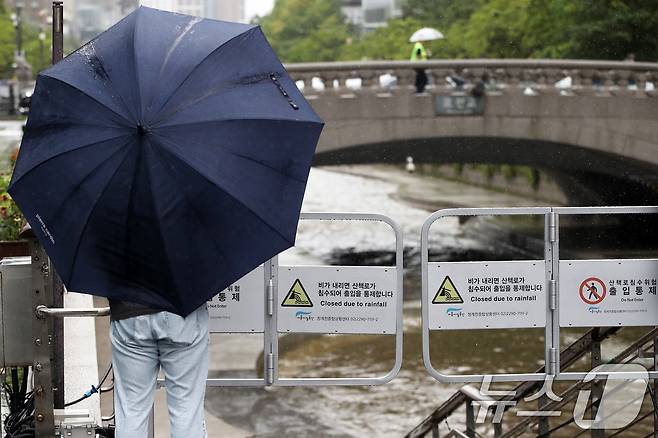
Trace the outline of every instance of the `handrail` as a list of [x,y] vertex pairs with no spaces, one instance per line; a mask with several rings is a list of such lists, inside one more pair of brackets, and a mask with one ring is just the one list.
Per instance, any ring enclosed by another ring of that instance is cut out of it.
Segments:
[[59,318],[72,317],[95,317],[110,316],[110,307],[94,308],[51,308],[44,305],[40,305],[36,307],[35,311],[38,318],[53,317]]
[[[416,69],[423,68],[431,82],[427,88],[438,94],[456,91],[444,79],[456,76],[466,81],[460,88],[467,90],[482,81],[487,88],[487,93],[502,93],[530,87],[534,92],[551,94],[557,90],[560,95],[568,95],[572,92],[585,95],[592,94],[604,96],[621,95],[643,97],[658,97],[655,85],[658,80],[658,63],[598,60],[516,59],[443,59],[418,62],[408,61],[370,61],[324,62],[286,64],[286,68],[295,81],[304,84],[303,92],[321,96],[361,94],[375,95],[379,91],[385,93],[413,88]],[[385,85],[380,81],[385,74],[396,79]],[[361,79],[360,85],[353,83],[348,86],[347,80],[356,78]],[[324,84],[325,88],[315,89],[317,77]],[[564,78],[570,78],[568,82],[560,83]],[[359,94],[351,93],[358,88]]]
[[[611,363],[617,363],[631,354],[648,342],[652,341],[658,334],[658,329],[653,329],[645,334],[609,361]],[[555,401],[551,401],[541,409],[549,411],[558,409],[565,405],[577,395],[576,391],[589,384],[585,382],[578,382],[570,387],[560,395],[563,400]],[[513,438],[521,435],[531,425],[539,421],[539,417],[526,417],[524,420],[518,423],[511,429],[501,436],[501,438]]]
[[597,60],[557,59],[441,59],[418,62],[410,61],[362,61],[328,62],[290,63],[284,65],[289,73],[299,73],[323,71],[344,71],[407,68],[416,68],[420,65],[427,68],[481,68],[488,69],[499,68],[536,69],[540,68],[565,69],[613,70],[618,69],[636,71],[658,71],[658,63],[650,62],[640,62]]
[[[478,400],[469,396],[469,392],[464,392],[459,390],[427,417],[404,437],[409,438],[413,438],[422,437],[431,432],[432,428],[451,415],[457,409],[469,400],[473,401]],[[596,329],[591,329],[581,337],[568,346],[561,354],[560,359],[560,365],[565,368],[573,364],[582,357],[590,352],[590,348],[593,341],[592,335]],[[521,399],[543,384],[543,381],[528,381],[520,384],[512,390],[513,396],[506,396],[500,400],[508,400]],[[607,338],[618,332],[621,328],[617,327],[599,328],[598,342]],[[543,366],[535,372],[540,373],[544,372],[545,367]]]

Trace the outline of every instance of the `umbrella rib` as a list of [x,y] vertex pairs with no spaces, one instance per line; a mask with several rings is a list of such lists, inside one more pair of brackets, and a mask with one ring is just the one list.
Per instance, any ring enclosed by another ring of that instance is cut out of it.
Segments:
[[132,52],[133,60],[133,68],[136,80],[134,88],[137,94],[137,110],[138,112],[137,119],[141,121],[142,117],[142,96],[140,84],[141,84],[138,65],[137,62],[136,46],[135,42],[137,33],[136,31],[139,18],[138,14],[134,22],[132,30],[132,38],[133,48]]
[[[70,193],[76,192],[89,177],[95,174],[96,170],[100,168],[109,160],[123,150],[122,146],[114,152],[105,160],[97,164],[74,188]],[[65,203],[62,203],[52,215],[50,218],[51,221],[55,221],[62,212],[65,211],[64,208]]]
[[[222,93],[232,90],[236,83],[228,83],[226,84],[222,84],[214,89],[209,90],[203,95],[198,97],[184,105],[174,108],[172,112],[160,115],[158,119],[154,122],[150,124],[155,127],[160,126],[161,122],[176,115],[182,111],[193,106],[197,105],[207,99],[218,96]],[[263,79],[259,81],[243,83],[239,81],[239,85],[248,86],[259,84],[265,81],[269,81],[269,75],[263,77]],[[161,108],[164,108],[164,104]]]
[[[254,210],[232,194],[226,190],[227,189],[222,188],[223,192],[227,194],[230,197],[236,202],[241,205],[249,211],[263,223],[266,225],[282,238],[285,242],[294,243],[289,241],[289,239],[285,236],[278,230],[270,224]],[[212,184],[215,185],[217,184],[205,175],[201,173],[189,163],[182,157],[176,153],[172,151],[166,147],[162,149],[167,153],[175,155],[180,161],[182,163],[196,173],[201,175]]]
[[[172,264],[168,253],[166,249],[166,241],[163,235],[159,217],[160,216],[154,197],[155,196],[150,196],[152,206],[158,220],[154,226],[157,230],[158,236],[159,236],[164,249],[164,257],[170,272],[174,272],[175,270]],[[151,192],[151,195],[153,195],[153,179],[149,167],[146,165],[147,171],[146,171],[149,182],[149,188]],[[182,303],[179,296],[175,293],[173,293],[169,296],[175,300],[178,305],[178,309],[182,307]],[[178,292],[179,286],[176,282],[175,276],[171,275],[171,279],[174,283],[174,287]],[[153,153],[153,155],[157,155],[154,150],[153,146],[148,142]],[[132,186],[131,188],[131,198],[132,196]],[[131,206],[132,204],[132,198],[131,200]]]
[[243,121],[252,121],[256,122],[263,121],[267,121],[293,122],[315,124],[323,124],[322,122],[313,120],[306,120],[297,118],[269,117],[255,117],[241,118],[229,117],[229,118],[210,120],[191,122],[186,122],[171,124],[157,125],[153,127],[156,128],[165,129],[185,126],[206,125],[222,122]]
[[61,83],[77,91],[97,103],[102,107],[106,109],[119,117],[125,121],[127,126],[131,127],[134,124],[124,116],[120,114],[97,99],[84,91],[69,83],[59,78],[54,77],[49,75],[45,73],[41,73],[45,76]]
[[258,29],[258,26],[255,26],[229,39],[213,50],[194,66],[190,72],[186,76],[173,90],[160,106],[157,111],[153,112],[156,114],[163,109],[166,105],[173,97],[176,93],[187,81],[198,68],[207,60],[214,54],[224,47],[238,38],[242,36],[246,37],[251,36],[255,29]]
[[[307,182],[294,176],[288,174],[274,167],[250,157],[237,153],[228,150],[224,148],[220,145],[219,147],[223,152],[246,160],[262,166],[271,170],[280,175],[291,179],[302,184]],[[195,144],[200,146],[204,146],[200,143],[189,139],[185,140],[190,144]],[[164,135],[160,133],[155,134],[162,137],[168,137]],[[184,158],[177,154],[176,155],[180,158],[184,160]],[[166,147],[164,143],[162,144]]]
[[130,134],[123,134],[118,136],[109,138],[103,140],[82,145],[73,149],[67,150],[56,154],[51,156],[32,167],[25,172],[16,179],[16,181],[12,181],[12,185],[30,173],[37,168],[41,166],[49,161],[53,159],[72,152],[78,151],[85,148],[94,146],[109,141],[118,139],[122,137],[132,135]]
[[[182,192],[186,202],[196,217],[200,225],[205,229],[206,233],[210,238],[218,252],[224,260],[224,263],[229,266],[233,266],[229,258],[225,255],[220,246],[215,239],[214,233],[208,231],[208,228],[198,210],[191,201],[189,197],[185,188],[185,184],[182,184],[175,171],[171,173],[176,180]],[[172,165],[171,161],[165,156],[161,154],[154,153],[154,156],[158,159],[166,161],[170,166]]]
[[85,223],[81,232],[76,247],[72,260],[71,264],[72,268],[67,282],[71,281],[75,270],[76,262],[79,253],[79,249],[87,229],[89,223],[89,219],[93,214],[101,199],[111,184],[110,183],[117,173],[121,168],[130,155],[131,154],[126,153],[126,155],[121,161],[110,177],[107,184],[96,199],[91,209],[86,218]]

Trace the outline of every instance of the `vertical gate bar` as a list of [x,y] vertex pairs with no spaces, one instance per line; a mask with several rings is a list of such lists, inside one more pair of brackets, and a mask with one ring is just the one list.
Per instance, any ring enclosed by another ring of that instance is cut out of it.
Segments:
[[[658,372],[658,337],[653,338],[653,370]],[[650,385],[653,385],[653,398],[651,401],[651,409],[657,409],[653,403],[654,399],[658,396],[658,379],[654,379]],[[653,437],[658,438],[658,418],[654,414],[653,419]]]
[[269,355],[273,353],[272,332],[272,320],[274,309],[274,305],[272,295],[272,263],[270,259],[264,263],[264,275],[265,299],[264,304],[265,308],[264,317],[264,332],[263,336],[264,340],[263,359],[263,377],[267,386],[273,382],[273,371],[270,367]]
[[546,280],[545,284],[546,294],[546,315],[545,338],[544,344],[545,352],[545,374],[551,374],[554,372],[553,368],[551,350],[553,343],[553,332],[552,319],[553,313],[551,295],[551,286],[553,278],[553,269],[552,262],[553,258],[552,245],[552,227],[553,223],[551,213],[544,214],[544,255],[546,274]]
[[154,428],[155,428],[154,423],[155,425],[154,416],[154,405],[152,405],[149,415],[148,420],[148,433],[147,438],[154,438],[155,431]]
[[440,438],[439,429],[439,424],[437,423],[433,423],[432,426],[432,438]]
[[[538,434],[539,438],[545,438],[549,437],[549,419],[545,416],[541,416],[538,420]],[[548,402],[548,397],[545,395],[541,395],[538,400],[538,411],[542,411]]]
[[550,332],[551,342],[551,347],[549,352],[551,368],[550,374],[556,377],[560,372],[560,336],[559,313],[559,293],[560,289],[559,278],[559,263],[560,259],[559,238],[560,231],[559,214],[555,213],[551,207],[551,212],[549,218],[549,251],[551,275],[551,285],[552,303],[550,316],[551,334]]
[[502,436],[503,432],[502,425],[502,418],[501,421],[496,423],[494,423],[494,438],[498,438]]
[[[600,402],[603,392],[605,381],[599,378],[595,378],[591,383],[591,406],[590,411],[591,419],[596,426],[596,421],[600,408],[598,404]],[[594,328],[591,335],[592,339],[591,350],[591,368],[593,369],[602,363],[601,350],[601,345],[599,333],[600,329],[598,328]],[[601,429],[591,428],[591,438],[605,438],[605,431]],[[603,416],[604,412],[601,412],[601,416]]]
[[273,313],[270,318],[270,345],[272,356],[272,366],[271,385],[275,386],[279,376],[279,364],[278,333],[278,305],[279,301],[278,292],[278,277],[279,267],[278,256],[274,256],[270,261],[270,277],[272,281],[273,307]]
[[[35,434],[36,438],[45,437],[52,437],[54,433],[54,399],[52,377],[51,357],[52,343],[52,320],[47,317],[38,317],[35,310],[33,318],[33,367],[35,418]],[[52,276],[50,270],[50,262],[43,248],[36,238],[32,237],[30,241],[31,259],[31,285],[33,309],[40,305],[51,307],[53,299],[53,289]]]
[[471,399],[467,400],[465,405],[466,407],[466,435],[470,438],[476,438],[475,427],[475,422],[474,407]]
[[[654,340],[653,345],[654,367],[654,371],[658,371],[658,336]],[[653,404],[653,400],[658,397],[658,379],[654,379],[652,383],[653,387],[653,391],[654,397],[651,401],[651,405],[652,409],[655,409],[655,405]],[[656,415],[653,415],[654,431],[654,438],[658,438],[658,419]]]

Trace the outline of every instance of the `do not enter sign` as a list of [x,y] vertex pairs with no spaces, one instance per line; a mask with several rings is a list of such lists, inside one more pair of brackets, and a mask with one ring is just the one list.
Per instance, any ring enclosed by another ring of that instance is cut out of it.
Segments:
[[592,305],[597,304],[602,302],[606,295],[606,287],[602,280],[596,277],[589,277],[580,284],[579,291],[580,298],[586,303]]

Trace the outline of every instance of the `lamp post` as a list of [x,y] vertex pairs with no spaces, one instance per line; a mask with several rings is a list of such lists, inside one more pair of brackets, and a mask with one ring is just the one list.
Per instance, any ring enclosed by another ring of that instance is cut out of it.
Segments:
[[39,66],[41,69],[45,67],[45,63],[44,46],[46,38],[46,33],[41,28],[38,36],[40,44],[40,64]]
[[21,14],[23,7],[23,3],[21,0],[17,0],[15,6],[15,14],[11,14],[13,19],[16,33],[16,49],[17,57],[22,56],[22,28],[21,24],[22,24]]

